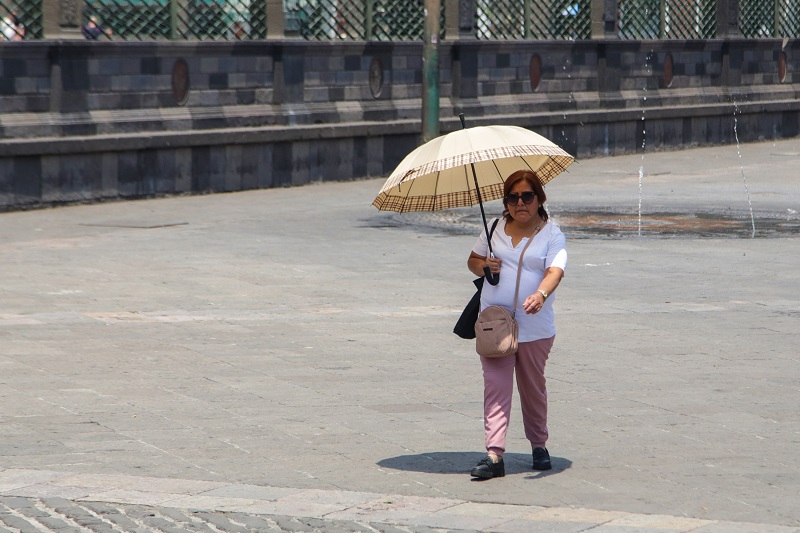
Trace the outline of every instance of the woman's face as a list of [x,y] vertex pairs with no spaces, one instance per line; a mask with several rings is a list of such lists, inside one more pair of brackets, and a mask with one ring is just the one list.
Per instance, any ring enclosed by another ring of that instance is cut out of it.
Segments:
[[[514,195],[518,198],[515,204],[511,201],[507,201],[506,206],[510,215],[514,220],[524,224],[534,221],[536,218],[539,205],[539,201],[530,183],[526,179],[522,179],[513,185],[509,195]],[[533,201],[528,204],[524,203],[523,197],[528,198],[533,194]]]

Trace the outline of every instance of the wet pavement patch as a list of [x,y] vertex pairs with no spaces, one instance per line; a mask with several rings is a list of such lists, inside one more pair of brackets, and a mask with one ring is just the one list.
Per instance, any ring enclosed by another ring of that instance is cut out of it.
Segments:
[[[771,238],[800,236],[800,217],[796,214],[780,217],[773,214],[755,217],[755,236],[749,214],[732,215],[728,214],[692,212],[687,213],[664,212],[641,214],[641,222],[638,213],[607,210],[575,210],[551,213],[552,220],[558,224],[567,237],[573,239],[596,238],[621,239],[643,237],[668,238]],[[476,210],[472,211],[456,210],[433,212],[383,214],[364,221],[367,227],[378,228],[409,228],[448,235],[476,235],[482,228],[480,213]],[[486,215],[489,220],[497,215]]]

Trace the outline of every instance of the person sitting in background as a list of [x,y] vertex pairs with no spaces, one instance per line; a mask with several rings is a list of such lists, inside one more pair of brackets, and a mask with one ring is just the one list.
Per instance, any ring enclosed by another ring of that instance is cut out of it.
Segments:
[[98,40],[102,35],[109,36],[113,33],[110,29],[106,29],[99,25],[97,17],[92,14],[82,29],[82,32],[85,38],[89,40]]

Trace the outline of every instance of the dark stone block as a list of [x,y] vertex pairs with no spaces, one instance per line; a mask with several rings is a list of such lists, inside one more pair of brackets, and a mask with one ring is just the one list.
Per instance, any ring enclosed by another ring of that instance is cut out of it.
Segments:
[[699,62],[695,64],[695,74],[698,75],[703,76],[707,74],[707,65],[703,62]]
[[569,125],[565,125],[559,128],[555,137],[557,140],[555,142],[563,149],[575,157],[577,156],[578,150],[578,125],[571,124]]
[[352,165],[353,172],[352,176],[355,178],[368,177],[367,164],[368,159],[367,146],[367,139],[364,137],[357,137],[353,139],[353,167]]
[[341,101],[345,100],[345,87],[328,87],[328,102],[334,102]]
[[158,107],[173,107],[177,106],[174,95],[170,92],[159,92],[157,95]]
[[606,50],[605,59],[607,68],[619,69],[622,65],[622,55],[618,51],[614,50]]
[[140,179],[138,190],[138,194],[143,196],[152,195],[159,193],[170,193],[175,191],[174,177],[177,173],[174,163],[174,153],[170,151],[160,150],[142,150],[138,152],[138,162]]
[[478,94],[478,58],[475,49],[471,47],[454,46],[452,50],[452,62],[453,66],[452,81],[452,93],[454,98],[476,98]]
[[500,53],[502,54],[497,54],[496,59],[496,66],[499,68],[506,68],[510,66],[510,55],[506,53]]
[[393,169],[401,162],[403,158],[416,148],[418,139],[416,136],[390,136],[388,135],[383,138],[383,151],[386,168]]
[[25,60],[12,58],[2,60],[2,67],[3,77],[10,77],[14,78],[27,76],[28,74],[27,62]]
[[23,157],[18,157],[13,160],[13,178],[14,184],[13,191],[16,196],[17,201],[28,203],[41,201],[42,197],[42,175],[41,158],[38,156],[27,156]]
[[47,188],[47,198],[52,201],[73,201],[93,198],[95,192],[102,190],[101,159],[101,154],[73,154],[59,156],[57,163],[57,176],[48,176],[48,183],[43,183],[43,189]]
[[210,175],[209,171],[210,167],[210,148],[206,146],[192,147],[192,192],[207,192],[210,188]]
[[5,95],[14,95],[16,92],[16,80],[14,77],[3,75],[0,79],[0,94]]
[[293,152],[291,143],[277,143],[273,145],[272,170],[272,186],[275,187],[287,186],[291,185],[292,164]]
[[87,121],[88,122],[81,122],[69,124],[65,124],[61,126],[61,136],[70,136],[93,135],[97,133],[97,127],[96,123]]
[[14,165],[14,159],[7,157],[5,158],[0,158],[0,212],[8,209],[12,209],[19,204],[14,193],[13,180],[15,173],[13,169]]
[[166,169],[162,169],[159,160],[157,151],[153,150],[142,150],[137,153],[137,163],[139,170],[139,177],[137,190],[137,194],[141,196],[148,196],[157,193],[157,177]]
[[141,59],[141,74],[150,75],[157,75],[161,74],[161,59],[157,57],[145,57]]
[[784,138],[792,138],[800,135],[800,116],[797,111],[791,112],[786,112],[781,113],[781,133]]
[[284,78],[285,84],[288,86],[300,86],[302,89],[302,85],[304,82],[304,59],[302,55],[294,53],[290,54],[284,52],[283,56]]
[[261,185],[261,174],[266,173],[265,159],[264,155],[266,151],[263,146],[250,144],[241,146],[237,168],[237,171],[240,176],[241,190],[258,189]]
[[241,89],[236,92],[236,99],[238,105],[249,105],[255,103],[255,90],[251,89]]
[[362,56],[350,56],[345,56],[344,61],[344,69],[347,71],[354,71],[361,70],[361,66]]
[[205,118],[193,119],[192,122],[192,129],[197,130],[205,130],[212,129],[225,128],[229,126],[226,117],[203,117]]
[[61,70],[62,86],[64,91],[87,91],[90,86],[90,79],[88,71],[88,65],[87,61],[78,59],[67,59],[61,61]]
[[252,145],[257,151],[256,153],[258,157],[257,171],[258,185],[259,188],[272,188],[276,186],[274,182],[274,173],[273,169],[274,165],[273,161],[275,144],[266,144],[262,145]]
[[136,152],[120,152],[117,163],[117,186],[120,197],[135,197],[139,195],[139,164]]
[[209,75],[209,88],[214,90],[227,89],[229,85],[228,74],[222,73],[213,73]]
[[224,148],[224,156],[223,160],[219,162],[221,165],[219,178],[212,180],[212,186],[216,191],[218,186],[223,188],[221,190],[228,192],[242,190],[242,145],[229,145]]
[[120,95],[119,102],[118,106],[123,109],[139,109],[141,106],[141,95],[136,93],[124,93]]
[[193,148],[193,157],[192,161],[193,173],[193,177],[198,175],[196,192],[209,191],[220,192],[225,191],[226,151],[225,146],[212,146],[208,147],[197,147]]
[[690,145],[694,142],[693,136],[692,117],[686,117],[682,119],[682,134],[681,141],[683,145]]

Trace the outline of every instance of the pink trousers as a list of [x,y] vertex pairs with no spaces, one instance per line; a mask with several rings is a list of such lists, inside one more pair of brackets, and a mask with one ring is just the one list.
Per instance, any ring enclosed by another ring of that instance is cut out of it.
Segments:
[[486,451],[502,456],[505,450],[505,439],[510,418],[513,390],[513,381],[515,370],[520,399],[525,434],[532,447],[545,447],[548,438],[547,419],[547,395],[544,371],[555,337],[535,341],[520,343],[516,354],[498,358],[481,357],[484,380],[484,412]]

